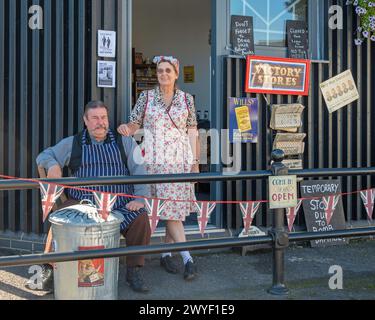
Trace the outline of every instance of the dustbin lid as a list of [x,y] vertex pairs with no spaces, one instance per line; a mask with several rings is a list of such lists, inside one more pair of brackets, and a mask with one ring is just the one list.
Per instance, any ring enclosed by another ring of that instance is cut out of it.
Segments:
[[52,213],[49,217],[49,222],[57,224],[66,224],[80,226],[92,226],[104,224],[109,225],[109,224],[118,225],[125,219],[121,214],[115,212],[111,212],[106,221],[99,214],[97,208],[90,202],[88,203],[82,203],[64,208],[56,211]]

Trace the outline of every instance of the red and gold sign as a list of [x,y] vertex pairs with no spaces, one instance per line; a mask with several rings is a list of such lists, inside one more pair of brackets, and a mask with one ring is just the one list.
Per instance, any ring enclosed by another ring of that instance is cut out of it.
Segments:
[[304,96],[308,95],[309,85],[309,80],[310,60],[300,59],[292,59],[257,56],[247,56],[247,62],[246,81],[245,92],[252,93],[280,94],[291,95],[300,95]]

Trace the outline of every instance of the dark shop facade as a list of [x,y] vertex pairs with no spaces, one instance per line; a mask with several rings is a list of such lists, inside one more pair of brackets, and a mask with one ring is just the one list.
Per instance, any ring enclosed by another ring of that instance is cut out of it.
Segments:
[[[270,126],[272,105],[301,104],[304,108],[301,114],[301,125],[296,133],[304,133],[303,150],[291,160],[299,160],[302,169],[371,167],[375,165],[375,149],[373,145],[375,113],[375,42],[368,37],[356,44],[360,19],[355,6],[346,4],[345,0],[48,0],[0,0],[0,172],[2,176],[21,178],[39,178],[35,159],[42,150],[55,144],[63,138],[78,133],[83,127],[82,115],[84,105],[91,100],[103,100],[110,108],[110,122],[114,128],[127,121],[139,93],[155,85],[156,81],[152,58],[156,55],[173,55],[180,59],[179,88],[194,95],[200,129],[224,130],[230,128],[230,114],[228,98],[257,98],[257,141],[237,144],[237,154],[233,144],[229,142],[213,147],[212,140],[202,139],[202,150],[212,156],[213,148],[220,154],[228,153],[239,166],[238,171],[269,170],[275,132]],[[233,16],[251,17],[254,49],[255,56],[275,58],[288,58],[287,23],[298,21],[305,25],[309,65],[308,95],[299,95],[245,92],[247,81],[247,55],[237,51],[232,42]],[[43,224],[39,190],[0,191],[0,247],[34,251],[41,251],[49,223]],[[197,183],[197,199],[224,201],[268,200],[267,180],[232,180],[224,182]],[[330,113],[320,84],[350,69],[360,98]],[[206,237],[237,236],[244,229],[241,208],[235,204],[219,204],[212,215],[206,230]],[[346,227],[370,224],[359,193],[342,196]],[[375,187],[375,182],[370,176],[339,177],[342,194]],[[273,214],[262,203],[252,225],[265,232],[273,223]],[[231,170],[227,162],[201,164],[201,172],[219,172]],[[307,230],[303,209],[297,215],[294,225],[296,231]],[[200,233],[193,214],[186,226],[188,236]],[[109,35],[107,44],[112,50],[99,50]],[[160,227],[153,237],[163,235]]]

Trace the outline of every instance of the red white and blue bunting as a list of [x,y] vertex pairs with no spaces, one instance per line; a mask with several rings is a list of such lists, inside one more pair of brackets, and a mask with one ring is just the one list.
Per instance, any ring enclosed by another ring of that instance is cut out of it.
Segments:
[[99,215],[106,221],[107,221],[108,217],[109,216],[116,201],[117,197],[118,196],[109,193],[93,192],[94,197],[97,207]]
[[249,201],[248,202],[244,202],[239,204],[242,213],[245,233],[248,233],[252,224],[252,222],[259,208],[261,202]]
[[157,226],[160,219],[161,214],[165,206],[166,202],[158,199],[145,199],[145,206],[148,213],[151,231],[152,235],[155,231]]
[[56,185],[57,184],[45,183],[39,182],[40,185],[41,199],[43,215],[43,223],[47,219],[48,215],[51,211],[58,198],[60,197],[64,190],[64,187]]
[[286,215],[288,223],[288,228],[289,232],[291,232],[294,224],[295,219],[300,208],[302,204],[302,200],[300,198],[297,203],[297,206],[292,208],[286,208]]
[[[211,215],[217,204],[239,204],[242,214],[245,233],[249,232],[254,218],[259,209],[261,203],[268,203],[264,200],[260,201],[198,201],[171,199],[163,199],[147,198],[123,194],[118,194],[104,193],[86,189],[42,182],[34,179],[24,179],[0,175],[0,178],[32,182],[38,183],[40,187],[43,216],[43,222],[46,220],[54,205],[65,189],[72,189],[83,190],[87,192],[92,192],[96,201],[98,211],[106,221],[118,196],[128,197],[136,200],[137,198],[145,200],[145,206],[149,214],[150,227],[153,233],[156,229],[165,205],[169,202],[191,202],[195,203],[198,210],[198,224],[200,232],[203,236]],[[303,202],[313,199],[322,199],[325,207],[325,213],[327,224],[329,224],[338,205],[340,196],[352,194],[359,194],[363,202],[369,220],[372,220],[374,208],[375,194],[375,188],[320,197],[303,198],[299,199],[296,207],[286,209],[286,215],[288,223],[288,228],[291,233],[293,224]]]
[[364,206],[368,216],[369,220],[372,220],[373,211],[374,207],[375,191],[375,189],[370,189],[362,191],[361,190],[360,194],[363,201]]
[[337,206],[339,201],[340,195],[329,195],[331,196],[323,197],[322,198],[323,202],[325,205],[325,213],[327,224],[330,224],[330,222]]
[[204,236],[205,230],[211,214],[215,208],[217,203],[213,202],[197,202],[196,205],[198,209],[198,221],[199,229],[201,233],[202,236]]

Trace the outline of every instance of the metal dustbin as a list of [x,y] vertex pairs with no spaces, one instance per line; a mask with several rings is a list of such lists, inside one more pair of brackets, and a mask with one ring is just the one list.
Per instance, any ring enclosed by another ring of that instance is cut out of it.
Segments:
[[[72,206],[56,211],[50,215],[49,220],[52,226],[53,243],[55,252],[65,252],[111,248],[116,248],[120,246],[120,225],[124,218],[121,214],[112,212],[106,221],[99,215],[97,209],[94,205],[81,202],[81,204]],[[119,258],[94,259],[59,263],[54,265],[54,289],[55,299],[60,300],[116,300],[118,296],[118,278]]]

